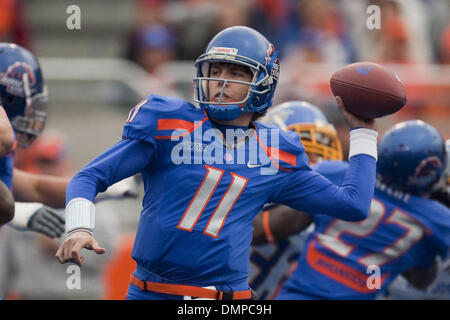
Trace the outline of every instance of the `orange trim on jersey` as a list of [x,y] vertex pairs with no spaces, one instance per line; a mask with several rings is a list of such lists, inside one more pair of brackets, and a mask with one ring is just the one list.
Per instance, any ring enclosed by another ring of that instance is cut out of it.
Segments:
[[186,133],[176,136],[155,136],[156,139],[167,139],[178,138],[183,137],[189,134],[202,125],[209,117],[204,117],[201,122],[193,122],[180,119],[159,119],[158,121],[157,130],[186,130]]
[[189,296],[201,298],[206,298],[219,300],[223,300],[227,298],[234,300],[251,299],[252,295],[251,290],[229,292],[217,291],[218,290],[204,288],[187,285],[174,284],[164,283],[158,283],[140,280],[131,274],[130,282],[138,287],[144,291],[150,291],[165,294],[185,296]]
[[159,119],[158,122],[157,130],[171,130],[184,129],[190,131],[188,130],[193,130],[194,126],[194,122],[180,119]]
[[274,237],[271,231],[269,221],[269,211],[267,210],[262,213],[262,224],[263,228],[266,238],[269,243],[274,243]]
[[[285,151],[270,147],[265,146],[260,140],[258,135],[255,130],[255,135],[258,142],[269,157],[272,160],[276,159],[281,160],[295,167],[296,165],[296,156],[292,154]],[[275,164],[280,170],[289,172],[293,170],[284,168]],[[278,156],[276,158],[274,154],[273,156],[274,151]]]
[[[330,278],[352,289],[364,294],[373,293],[378,289],[369,289],[367,286],[367,280],[369,275],[354,269],[318,251],[315,247],[316,240],[312,240],[308,246],[306,259],[312,268]],[[389,275],[389,273],[382,276],[380,280],[380,284],[382,287],[383,282]]]
[[134,107],[131,109],[128,115],[127,121],[125,122],[130,123],[135,119],[135,118],[140,110],[141,107],[148,102],[148,99],[145,99],[140,102]]
[[296,156],[290,153],[286,152],[285,151],[269,147],[267,147],[268,149],[269,156],[270,158],[272,154],[272,150],[276,150],[277,153],[278,151],[279,156],[279,160],[281,160],[295,167],[296,165]]

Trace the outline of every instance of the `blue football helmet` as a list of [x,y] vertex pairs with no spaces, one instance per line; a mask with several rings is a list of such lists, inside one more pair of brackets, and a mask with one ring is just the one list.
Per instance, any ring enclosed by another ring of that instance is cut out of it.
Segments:
[[438,130],[432,126],[420,120],[411,120],[399,123],[385,133],[381,139],[378,145],[377,178],[384,183],[395,188],[412,194],[421,195],[432,192],[433,185],[438,181],[444,173],[448,161],[447,156],[445,142]]
[[320,109],[316,106],[310,103],[303,101],[290,101],[281,104],[270,109],[263,121],[271,122],[276,124],[282,129],[287,131],[290,130],[297,132],[299,135],[306,152],[315,154],[319,157],[319,161],[324,160],[343,160],[342,147],[334,127],[327,119]]
[[[213,118],[219,120],[232,120],[238,118],[242,111],[263,113],[272,105],[272,101],[277,84],[280,70],[278,52],[275,48],[263,35],[251,28],[242,26],[233,26],[220,32],[209,42],[204,53],[195,61],[198,76],[194,78],[194,100]],[[210,65],[215,62],[233,63],[248,67],[253,74],[253,78],[251,82],[231,80],[210,77]],[[240,83],[249,85],[247,96],[243,100],[234,102],[222,102],[224,89],[228,82]],[[208,97],[208,81],[220,81],[222,85],[222,90],[217,103]]]
[[18,145],[22,147],[27,148],[36,138],[40,134],[44,128],[47,117],[45,112],[41,108],[42,103],[47,100],[47,96],[39,63],[32,53],[25,49],[15,44],[9,43],[0,43],[0,103],[4,108],[15,132]]

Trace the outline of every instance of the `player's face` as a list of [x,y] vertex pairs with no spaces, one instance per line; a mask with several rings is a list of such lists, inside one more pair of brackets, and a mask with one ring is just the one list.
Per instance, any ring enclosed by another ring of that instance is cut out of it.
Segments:
[[[227,82],[224,88],[224,81],[219,81],[209,80],[208,84],[209,100],[212,102],[241,102],[248,94],[249,85],[231,82]],[[212,63],[210,69],[210,77],[224,79],[251,82],[253,77],[252,73],[247,67],[231,63]],[[222,90],[223,88],[222,99],[220,99]]]

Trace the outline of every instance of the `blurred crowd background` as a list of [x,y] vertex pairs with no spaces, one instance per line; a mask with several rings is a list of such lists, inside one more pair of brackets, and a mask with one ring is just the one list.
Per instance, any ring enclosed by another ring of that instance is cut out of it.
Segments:
[[[178,96],[192,102],[193,63],[202,52],[213,35],[224,28],[235,25],[247,25],[263,33],[277,48],[281,55],[281,73],[274,104],[292,100],[306,100],[319,106],[337,128],[343,144],[344,154],[348,152],[348,131],[338,111],[329,84],[330,77],[337,69],[352,62],[371,61],[382,64],[396,73],[405,85],[408,98],[407,105],[398,114],[377,120],[380,135],[394,123],[409,119],[422,119],[437,127],[447,140],[450,135],[450,0],[232,0],[136,0],[132,1],[112,0],[45,0],[0,0],[0,41],[14,42],[34,52],[40,60],[49,94],[47,134],[42,135],[33,154],[18,156],[17,164],[31,171],[53,170],[50,174],[69,175],[81,168],[106,148],[120,139],[123,124],[130,109],[143,98],[152,93]],[[121,206],[114,203],[108,220],[117,219],[116,230],[110,238],[111,251],[103,262],[91,267],[98,278],[88,281],[76,297],[89,298],[120,297],[120,290],[111,291],[118,271],[133,267],[127,259],[140,208],[139,197]],[[14,297],[41,298],[73,298],[74,293],[64,286],[66,266],[50,267],[36,263],[26,265],[30,269],[23,273],[59,270],[61,291],[56,290],[57,280],[50,284],[44,276],[25,281],[27,285],[36,281],[36,290],[30,293],[20,286],[20,272],[8,273],[6,267],[0,265],[0,295],[7,293]],[[72,13],[65,10],[74,3],[80,7],[81,29],[70,30],[65,23]],[[369,5],[377,5],[381,10],[381,29],[369,29],[366,22],[374,12],[366,12]],[[32,241],[38,250],[51,252],[55,247],[47,241]],[[48,293],[37,285],[37,278],[52,288]],[[9,256],[10,261],[20,261],[20,257]],[[53,265],[58,262],[47,254]],[[102,268],[110,268],[106,274]]]

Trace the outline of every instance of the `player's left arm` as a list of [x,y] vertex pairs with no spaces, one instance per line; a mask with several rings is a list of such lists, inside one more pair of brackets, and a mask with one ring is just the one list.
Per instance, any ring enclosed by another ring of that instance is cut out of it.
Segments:
[[311,224],[312,220],[311,216],[305,213],[283,205],[278,205],[271,208],[260,211],[254,221],[253,228],[254,226],[253,239],[252,244],[257,245],[274,242],[281,239],[287,238],[292,235],[296,234],[305,229]]
[[13,193],[15,201],[28,202],[39,202],[54,208],[64,208],[65,206],[66,188],[70,180],[66,178],[28,173],[18,169],[14,169],[13,184]]
[[434,280],[437,274],[438,265],[436,260],[435,259],[433,263],[429,267],[425,268],[418,267],[414,267],[408,270],[402,274],[415,288],[422,290],[426,289]]

